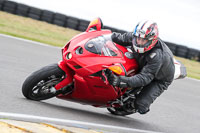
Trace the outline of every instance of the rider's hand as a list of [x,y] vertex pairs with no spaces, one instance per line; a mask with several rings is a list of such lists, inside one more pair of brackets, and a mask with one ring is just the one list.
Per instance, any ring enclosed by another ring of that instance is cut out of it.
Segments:
[[108,81],[111,85],[119,87],[120,82],[120,78],[114,74],[112,73],[111,72],[108,76]]
[[109,82],[112,86],[122,88],[127,88],[128,86],[127,82],[124,82],[121,80],[127,78],[124,76],[117,76],[111,72],[107,75],[108,82]]

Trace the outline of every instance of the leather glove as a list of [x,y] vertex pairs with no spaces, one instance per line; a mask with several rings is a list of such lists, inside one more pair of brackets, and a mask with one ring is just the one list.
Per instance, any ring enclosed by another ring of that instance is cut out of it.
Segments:
[[120,83],[120,81],[119,77],[112,73],[108,75],[108,81],[111,85],[116,86],[118,87]]
[[126,88],[128,87],[128,84],[124,82],[122,82],[120,77],[122,76],[116,76],[116,75],[112,73],[108,75],[108,81],[111,85],[115,87]]

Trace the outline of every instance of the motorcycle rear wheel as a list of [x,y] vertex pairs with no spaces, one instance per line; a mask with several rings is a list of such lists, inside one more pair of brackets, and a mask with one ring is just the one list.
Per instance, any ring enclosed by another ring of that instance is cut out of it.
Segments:
[[53,87],[61,81],[62,81],[65,75],[65,73],[62,69],[61,70],[57,64],[53,64],[46,66],[34,72],[28,77],[27,77],[22,86],[22,92],[24,96],[28,99],[37,101],[44,100],[51,98],[55,96],[55,93],[51,93],[50,90]]

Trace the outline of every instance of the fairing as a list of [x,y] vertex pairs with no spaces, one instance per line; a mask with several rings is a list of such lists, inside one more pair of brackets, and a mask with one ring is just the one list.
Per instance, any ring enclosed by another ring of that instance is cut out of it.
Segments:
[[[137,70],[137,62],[133,59],[127,58],[124,54],[129,51],[125,48],[112,42],[110,38],[111,32],[110,30],[102,30],[100,31],[93,31],[85,32],[81,34],[70,40],[62,50],[63,56],[63,61],[60,62],[59,65],[65,71],[67,76],[70,75],[72,80],[67,81],[66,83],[67,85],[70,81],[74,81],[74,91],[70,94],[66,95],[62,95],[56,96],[59,98],[73,101],[77,101],[85,104],[100,105],[106,105],[110,101],[114,100],[121,96],[120,92],[121,90],[110,85],[105,83],[102,79],[102,72],[105,68],[107,66],[117,65],[121,66],[122,70],[123,71],[121,75],[134,75]],[[71,55],[69,60],[69,52]]]

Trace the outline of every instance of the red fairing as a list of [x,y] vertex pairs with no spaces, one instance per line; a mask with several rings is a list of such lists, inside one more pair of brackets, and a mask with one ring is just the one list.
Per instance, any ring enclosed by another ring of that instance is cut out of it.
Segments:
[[104,81],[102,72],[106,69],[112,66],[116,66],[116,70],[113,71],[119,75],[123,75],[130,76],[134,75],[137,71],[138,67],[136,60],[132,58],[125,56],[125,53],[131,53],[127,49],[123,47],[112,42],[111,37],[110,39],[111,31],[109,30],[93,30],[91,31],[85,32],[71,39],[62,50],[63,60],[58,63],[59,67],[66,73],[66,78],[54,87],[57,89],[57,90],[71,83],[75,85],[72,93],[65,95],[60,94],[56,97],[59,98],[79,102],[81,103],[94,105],[99,106],[107,106],[109,102],[114,100],[120,97],[123,93],[120,88],[115,88]]
[[60,82],[60,83],[55,86],[56,90],[58,90],[64,87],[73,82],[73,78],[74,72],[70,70],[70,68],[66,65],[64,61],[60,61],[58,64],[58,65],[66,74],[66,78]]

